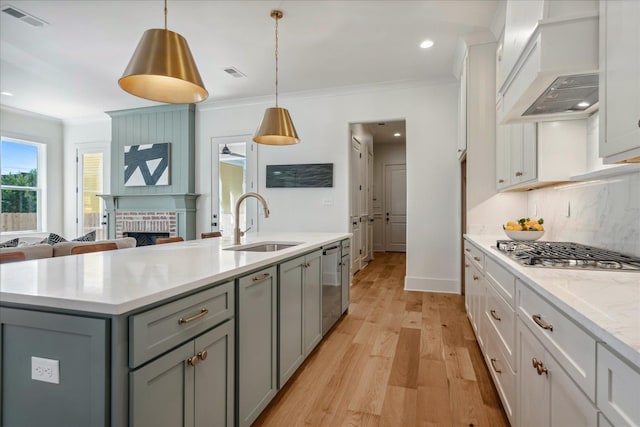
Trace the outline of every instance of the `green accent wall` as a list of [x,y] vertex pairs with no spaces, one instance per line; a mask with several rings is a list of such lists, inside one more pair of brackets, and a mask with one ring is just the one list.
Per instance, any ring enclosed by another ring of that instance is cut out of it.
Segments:
[[[195,189],[195,104],[186,105],[165,105],[159,106],[106,112],[112,117],[111,172],[111,189],[113,195],[140,195],[194,193]],[[131,145],[153,144],[155,143],[171,143],[170,152],[170,185],[161,186],[124,187],[124,147]]]

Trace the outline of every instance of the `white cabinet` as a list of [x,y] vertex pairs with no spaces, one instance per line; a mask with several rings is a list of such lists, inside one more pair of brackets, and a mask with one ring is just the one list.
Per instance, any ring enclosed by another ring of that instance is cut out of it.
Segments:
[[468,87],[467,83],[468,71],[468,55],[465,55],[462,64],[462,68],[460,74],[460,86],[458,104],[458,140],[457,149],[458,157],[464,156],[467,148],[467,99]]
[[557,427],[574,426],[597,427],[598,414],[596,409],[542,344],[522,321],[518,321],[518,349],[519,359],[518,370],[519,376],[518,425],[522,426]]
[[605,345],[598,343],[597,350],[597,406],[613,425],[619,425],[640,426],[640,406],[637,399],[640,395],[640,372],[622,360]]
[[545,186],[555,183],[569,181],[571,177],[585,172],[586,166],[586,155],[587,119],[548,122],[501,125],[497,127],[496,153],[496,189],[501,190],[523,190]]
[[599,77],[600,103],[600,147],[599,152],[605,163],[628,162],[640,162],[640,25],[640,3],[636,0],[617,0],[615,1],[600,1],[600,73]]

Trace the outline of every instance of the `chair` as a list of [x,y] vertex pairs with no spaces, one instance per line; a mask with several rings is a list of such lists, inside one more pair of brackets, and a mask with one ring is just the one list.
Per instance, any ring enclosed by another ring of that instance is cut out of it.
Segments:
[[209,238],[213,238],[222,237],[222,233],[218,231],[214,232],[201,233],[201,238],[204,239]]
[[97,243],[93,244],[83,245],[76,246],[71,249],[71,254],[83,254],[88,253],[105,251],[116,250],[118,249],[117,244],[113,242],[108,242],[104,243]]
[[10,252],[0,253],[0,264],[20,261],[24,261],[26,259],[25,254],[24,252],[17,251],[15,252]]
[[181,237],[179,236],[177,237],[161,238],[157,238],[156,240],[156,244],[164,244],[166,243],[181,242],[185,240]]

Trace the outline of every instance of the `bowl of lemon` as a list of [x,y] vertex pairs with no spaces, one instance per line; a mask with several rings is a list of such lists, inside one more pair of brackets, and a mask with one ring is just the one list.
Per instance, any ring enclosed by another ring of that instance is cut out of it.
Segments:
[[521,218],[517,221],[508,221],[503,227],[504,230],[508,237],[513,240],[529,241],[538,240],[545,234],[544,225],[544,218],[535,219],[525,218]]

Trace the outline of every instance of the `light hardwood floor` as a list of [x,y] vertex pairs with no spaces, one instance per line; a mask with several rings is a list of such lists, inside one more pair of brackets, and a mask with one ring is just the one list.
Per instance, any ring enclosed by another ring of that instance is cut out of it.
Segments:
[[354,277],[349,311],[317,348],[253,425],[256,426],[509,426],[465,313],[463,296],[404,291],[405,254],[376,254],[375,260]]

